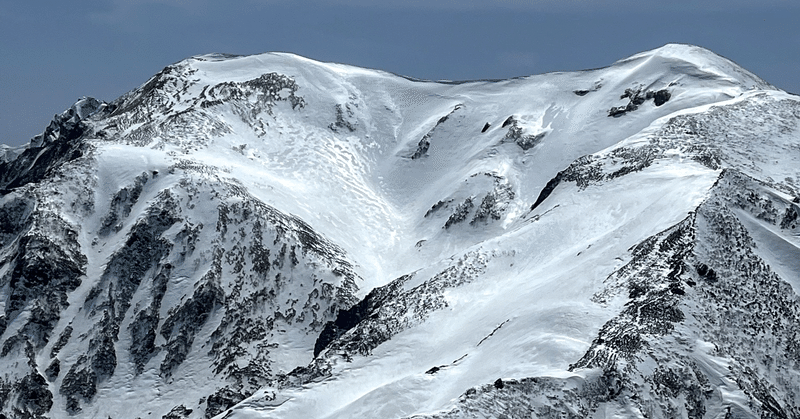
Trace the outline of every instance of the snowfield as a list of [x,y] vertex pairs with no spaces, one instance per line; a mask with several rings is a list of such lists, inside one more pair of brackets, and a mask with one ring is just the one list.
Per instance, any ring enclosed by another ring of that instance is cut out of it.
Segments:
[[779,90],[728,60],[700,47],[670,44],[595,70],[547,74],[500,81],[432,82],[281,53],[251,56],[203,55],[168,66],[140,87],[110,103],[83,98],[22,149],[3,148],[0,170],[0,407],[3,417],[192,418],[657,418],[800,417],[800,98]]

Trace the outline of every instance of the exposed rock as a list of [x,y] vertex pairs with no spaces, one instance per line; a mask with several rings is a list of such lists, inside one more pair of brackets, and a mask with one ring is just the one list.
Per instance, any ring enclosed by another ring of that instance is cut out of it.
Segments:
[[53,403],[53,394],[49,391],[46,379],[37,373],[31,373],[25,377],[16,385],[14,390],[18,395],[15,412],[20,418],[32,418],[43,417],[50,409]]
[[[679,306],[681,295],[669,292],[670,286],[680,284],[680,276],[684,269],[684,259],[688,258],[693,248],[694,233],[692,225],[694,220],[690,217],[674,227],[644,241],[634,248],[632,261],[616,271],[606,282],[615,283],[627,288],[630,299],[622,313],[603,326],[587,352],[579,361],[569,366],[571,370],[582,368],[614,368],[618,358],[632,361],[645,344],[642,335],[666,335],[672,331],[675,324],[684,320],[685,316]],[[598,295],[597,300],[601,302],[607,297]]]
[[221,413],[247,397],[247,396],[227,388],[222,388],[215,393],[209,396],[206,401],[205,419],[209,419]]
[[411,156],[412,160],[418,159],[426,156],[431,144],[430,139],[431,134],[430,132],[424,136],[419,142],[415,151]]
[[13,160],[9,161],[0,161],[0,195],[4,195],[11,190],[30,183],[36,183],[41,181],[61,165],[79,158],[87,151],[88,147],[81,139],[90,128],[82,121],[102,107],[100,102],[92,98],[83,98],[61,115],[56,115],[44,133],[33,139],[29,147]]
[[783,229],[796,229],[798,224],[798,218],[800,218],[796,205],[787,207],[783,216],[780,223],[780,227]]
[[[667,102],[671,97],[671,93],[667,90],[666,89],[662,89],[662,90],[657,91],[652,94],[653,96],[655,106],[660,106]],[[649,94],[651,92],[648,92],[648,96]]]
[[332,342],[357,325],[377,310],[389,299],[396,296],[400,288],[411,276],[404,276],[393,281],[389,284],[385,286],[373,289],[365,298],[346,310],[342,310],[338,312],[335,321],[328,321],[316,341],[314,349],[314,357],[316,357]]
[[[514,189],[508,179],[495,173],[481,172],[470,175],[465,181],[451,196],[436,203],[425,213],[424,218],[432,218],[439,221],[446,212],[443,210],[449,210],[449,215],[441,228],[448,229],[463,221],[470,220],[469,224],[474,227],[484,225],[500,219],[516,196]],[[480,198],[480,203],[477,207],[474,202]],[[462,201],[457,205],[452,205],[456,201]]]
[[[232,132],[231,126],[212,112],[206,111],[225,104],[245,123],[252,127],[257,136],[266,135],[270,119],[274,118],[273,107],[280,103],[288,103],[294,111],[305,107],[305,100],[297,94],[299,87],[291,77],[276,73],[266,73],[254,79],[238,82],[225,82],[203,88],[200,94],[186,94],[198,81],[193,75],[198,71],[185,61],[167,67],[151,79],[143,86],[125,95],[108,105],[100,116],[104,123],[102,131],[106,137],[132,145],[143,146],[156,142],[157,147],[169,144],[180,147],[183,154],[207,147],[209,138]],[[160,118],[154,118],[148,113],[147,109],[159,109]]]
[[596,82],[594,86],[590,89],[578,89],[573,91],[573,93],[579,96],[584,96],[592,92],[599,90],[602,86],[601,82]]
[[66,398],[66,409],[69,414],[73,415],[81,412],[80,400],[86,401],[90,401],[96,393],[97,376],[94,371],[86,367],[88,360],[86,356],[82,355],[65,376],[59,389],[60,394]]
[[72,334],[73,330],[72,326],[68,325],[62,332],[59,336],[58,340],[56,341],[51,349],[50,357],[55,358],[58,354],[61,349],[67,344]]
[[461,203],[455,208],[452,214],[444,224],[443,228],[447,229],[456,224],[462,222],[467,219],[470,213],[474,206],[472,199],[472,197],[468,197]]
[[494,184],[494,188],[484,196],[470,223],[474,226],[479,223],[485,223],[492,220],[500,220],[508,205],[515,197],[515,193],[505,178],[496,175],[486,174],[493,177]]
[[[114,342],[118,340],[120,325],[129,308],[134,294],[147,275],[166,255],[172,246],[160,236],[180,219],[175,216],[177,205],[169,192],[160,194],[155,205],[151,206],[144,218],[140,219],[132,229],[124,246],[114,253],[98,283],[89,293],[84,303],[91,316],[101,315],[95,327],[92,331],[89,343],[89,353],[80,357],[70,368],[61,384],[61,393],[67,395],[67,410],[74,413],[80,411],[80,401],[89,402],[96,392],[96,385],[113,375],[118,361]],[[136,358],[143,356],[137,352]]]
[[434,366],[425,372],[425,374],[427,374],[431,375],[435,374],[443,368],[439,366]]
[[33,203],[29,200],[15,197],[0,207],[0,246],[4,247],[12,242],[23,230],[29,226],[29,222],[26,222],[33,210]]
[[538,207],[542,202],[550,196],[550,195],[561,182],[564,177],[564,172],[559,172],[555,177],[548,181],[544,188],[540,192],[536,200],[529,209],[532,211]]
[[354,117],[354,113],[349,103],[343,106],[340,104],[335,105],[336,122],[330,124],[329,127],[332,131],[337,132],[342,128],[346,128],[350,132],[354,132],[356,129],[356,123],[349,121]]
[[448,288],[458,287],[470,282],[484,272],[489,260],[498,255],[470,252],[436,275],[417,286],[407,290],[403,289],[404,284],[411,279],[411,275],[400,277],[385,286],[377,288],[339,319],[326,327],[318,339],[315,347],[316,359],[307,367],[300,367],[281,379],[282,385],[297,385],[330,375],[331,359],[341,357],[346,360],[356,355],[367,356],[378,346],[404,330],[422,322],[433,312],[448,307],[443,295]]
[[184,405],[180,405],[175,407],[167,414],[161,417],[164,419],[182,419],[189,418],[193,411],[192,409],[187,409]]
[[[30,302],[35,301],[40,309],[35,317],[46,330],[53,326],[52,319],[57,317],[57,312],[66,305],[66,293],[75,289],[80,283],[87,257],[81,254],[77,239],[77,232],[61,218],[51,213],[37,214],[29,231],[19,239],[18,250],[11,269],[2,282],[9,285],[11,290],[5,312],[7,317],[26,306]],[[39,342],[46,342],[46,336],[33,336]]]
[[415,151],[410,157],[413,160],[421,158],[426,156],[431,144],[431,137],[433,136],[436,129],[447,121],[455,112],[461,108],[461,105],[457,105],[450,113],[441,117],[434,126],[434,127],[425,134],[419,142]]
[[542,132],[534,134],[525,134],[523,128],[519,126],[519,122],[512,116],[504,122],[503,127],[510,126],[509,130],[504,137],[502,141],[511,141],[517,144],[521,148],[526,151],[532,148],[540,142],[544,138],[546,133]]
[[168,282],[172,272],[172,266],[166,263],[153,280],[152,300],[150,306],[138,313],[129,327],[131,338],[131,343],[130,354],[135,366],[135,370],[137,374],[141,374],[144,370],[145,365],[149,362],[151,358],[158,354],[160,348],[156,347],[155,343],[158,325],[160,321],[159,315],[164,294],[165,294]]
[[[191,83],[189,77],[196,72],[187,65],[181,64],[174,64],[166,67],[152,77],[142,86],[110,103],[105,112],[109,117],[113,117],[128,114],[138,114],[143,109],[172,109],[170,102],[167,97],[169,93],[185,91]],[[135,123],[142,120],[144,115],[136,115]]]
[[425,213],[424,217],[428,217],[437,211],[445,207],[450,204],[453,200],[441,200],[436,203]]
[[130,188],[123,188],[117,192],[111,202],[108,214],[104,218],[102,222],[101,228],[98,233],[101,237],[107,235],[112,231],[115,233],[120,231],[122,227],[121,222],[130,215],[131,209],[138,200],[144,186],[147,182],[149,178],[148,174],[143,174],[135,178],[134,183]]
[[[201,95],[201,106],[205,108],[213,106],[214,101],[229,102],[233,101],[240,102],[254,96],[254,102],[266,105],[267,112],[271,113],[273,105],[282,101],[288,101],[293,109],[305,107],[305,100],[296,94],[299,87],[291,77],[273,72],[262,75],[258,78],[241,82],[227,82],[216,85],[207,90],[205,95]],[[257,112],[258,108],[250,109]]]
[[412,416],[434,419],[448,419],[478,417],[515,418],[527,417],[577,419],[588,417],[602,404],[617,400],[622,394],[624,389],[620,375],[614,371],[607,371],[602,374],[593,375],[576,385],[562,379],[541,377],[518,379],[498,379],[493,383],[471,388],[459,397],[455,407],[451,410],[429,415]]
[[620,99],[629,98],[629,102],[626,106],[612,107],[608,112],[608,116],[613,117],[618,117],[636,110],[647,100],[653,99],[655,106],[660,106],[667,102],[671,98],[671,94],[668,90],[664,89],[657,91],[648,90],[643,92],[643,87],[639,87],[637,88],[628,88],[620,97]]
[[54,359],[45,371],[48,380],[51,382],[55,381],[60,373],[60,363],[59,359]]
[[188,301],[176,309],[172,309],[170,314],[166,319],[161,329],[161,334],[167,341],[165,346],[166,354],[160,368],[161,375],[168,378],[172,373],[185,359],[191,348],[195,335],[215,309],[219,307],[225,300],[224,292],[218,286],[220,271],[218,267],[207,274],[194,294]]

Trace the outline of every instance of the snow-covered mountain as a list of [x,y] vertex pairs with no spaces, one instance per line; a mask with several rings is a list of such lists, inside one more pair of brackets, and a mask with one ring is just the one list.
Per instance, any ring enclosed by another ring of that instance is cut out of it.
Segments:
[[548,74],[501,81],[431,82],[286,54],[197,56],[169,66],[141,86],[109,104],[83,97],[22,149],[2,148],[0,174],[0,418],[630,418],[800,418],[800,98],[777,89],[728,60],[700,47],[670,44],[591,71]]

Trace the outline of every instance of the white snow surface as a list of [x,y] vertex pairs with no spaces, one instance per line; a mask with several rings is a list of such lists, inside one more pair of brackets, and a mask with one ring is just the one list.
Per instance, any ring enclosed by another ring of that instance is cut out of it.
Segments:
[[[219,132],[201,124],[184,127],[191,135],[158,134],[141,145],[129,139],[140,125],[115,128],[102,119],[88,119],[95,129],[112,134],[92,141],[96,166],[90,170],[96,203],[91,215],[65,212],[80,229],[80,244],[88,259],[86,278],[99,278],[115,250],[124,245],[125,234],[93,246],[113,195],[142,173],[157,173],[130,212],[141,215],[163,189],[180,192],[181,177],[169,169],[182,160],[205,168],[206,176],[232,181],[262,202],[301,219],[345,251],[359,277],[359,298],[403,275],[415,274],[402,288],[408,291],[450,266],[478,264],[480,273],[467,284],[444,291],[447,306],[376,347],[371,355],[335,363],[332,377],[291,389],[263,388],[218,418],[394,418],[448,411],[467,389],[503,379],[546,376],[582,381],[596,370],[567,370],[585,353],[603,324],[620,312],[626,300],[620,296],[602,305],[592,299],[605,285],[606,278],[630,260],[629,248],[687,218],[706,198],[723,170],[706,167],[680,149],[671,150],[644,169],[586,188],[564,181],[536,209],[530,210],[546,183],[583,155],[612,161],[614,149],[642,146],[676,116],[706,113],[711,108],[758,100],[796,100],[726,59],[701,48],[672,44],[622,60],[606,68],[572,73],[554,73],[500,81],[449,83],[413,80],[385,72],[316,61],[283,52],[242,57],[199,56],[181,62],[191,82],[165,113],[151,115],[156,121],[192,109],[229,127]],[[141,376],[122,361],[80,417],[160,417],[179,403],[203,413],[197,398],[220,387],[197,349],[168,382],[159,377],[155,360]],[[292,78],[305,105],[294,110],[285,100],[249,119],[227,104],[200,110],[192,100],[212,86],[227,82],[242,83],[273,72]],[[798,131],[777,135],[764,128],[772,142],[758,150],[765,161],[746,165],[749,154],[731,142],[728,158],[755,179],[780,183],[786,200],[794,184],[784,178],[798,179]],[[757,243],[760,257],[800,292],[800,238],[779,233],[748,215],[740,218]],[[452,209],[470,196],[477,205],[497,185],[507,185],[515,192],[496,221],[463,222],[444,228]],[[312,361],[314,338],[306,332],[286,330],[275,354],[275,369],[285,374]],[[70,306],[55,329],[55,336],[71,322],[74,337],[90,331],[92,324],[75,322],[94,283],[89,279],[69,296]],[[619,97],[629,88],[671,92],[670,100],[658,107],[650,99],[621,117],[609,117],[608,110],[628,103]],[[191,297],[200,269],[179,266],[161,309],[165,317],[170,304]],[[696,357],[732,392],[719,400],[737,400],[742,394],[728,378],[723,360],[709,354],[708,342],[697,342]],[[545,135],[527,150],[508,137],[507,118],[513,117],[524,136]],[[214,208],[194,208],[194,223],[215,222]],[[609,404],[594,417],[625,417],[631,413]],[[194,341],[197,347],[212,333],[220,319],[211,319]],[[76,361],[78,347],[64,347],[62,366]],[[55,396],[52,417],[68,417],[61,397]],[[430,133],[425,157],[411,159],[421,139]],[[211,254],[214,244],[210,236],[200,241],[198,254]],[[116,345],[120,354],[130,346],[130,336],[123,333]],[[146,290],[139,290],[132,302],[146,304]],[[337,105],[350,126],[337,126]],[[39,355],[44,366],[52,343]],[[6,161],[19,152],[2,149]],[[438,201],[448,205],[426,215]],[[50,387],[58,395],[59,380]],[[128,330],[129,318],[119,328]]]

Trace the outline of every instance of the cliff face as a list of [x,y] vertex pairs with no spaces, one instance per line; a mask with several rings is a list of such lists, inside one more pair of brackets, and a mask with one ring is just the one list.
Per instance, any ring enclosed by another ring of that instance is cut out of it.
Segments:
[[0,160],[0,410],[5,417],[248,417],[786,417],[799,417],[800,309],[800,101],[711,52],[692,46],[668,45],[590,72],[549,74],[505,81],[433,83],[285,54],[195,57],[169,66],[139,88],[108,104],[86,97],[59,116],[25,148]]

